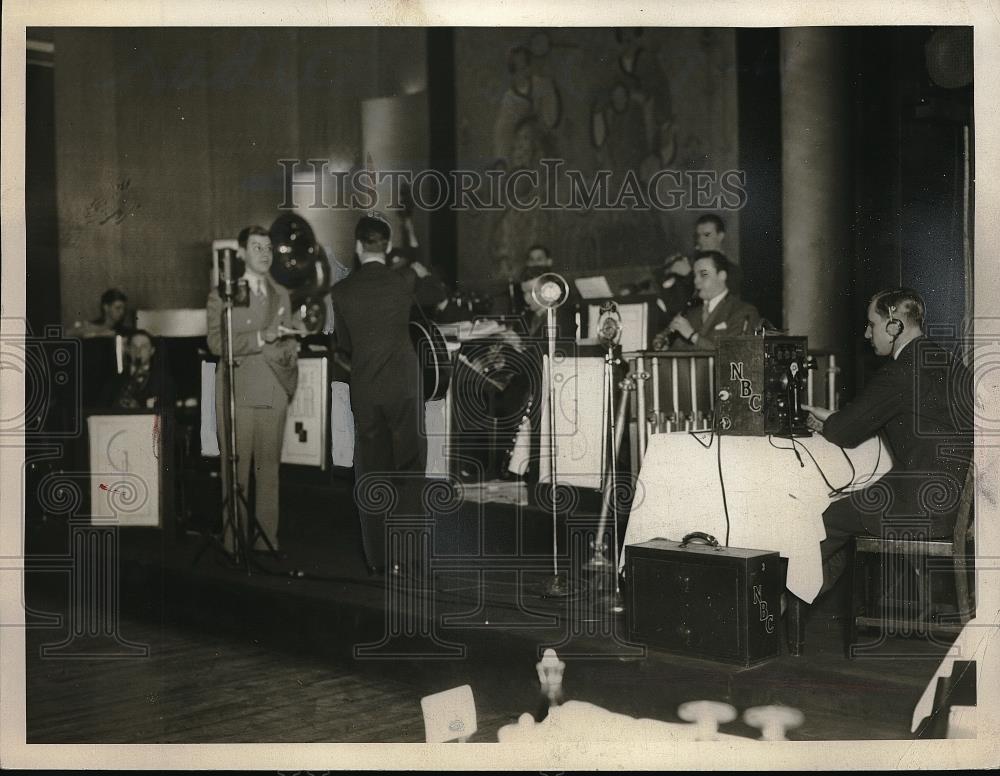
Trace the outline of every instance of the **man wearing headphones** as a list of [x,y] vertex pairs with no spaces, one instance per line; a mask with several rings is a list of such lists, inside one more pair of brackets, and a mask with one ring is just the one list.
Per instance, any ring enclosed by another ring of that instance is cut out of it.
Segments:
[[972,384],[961,359],[924,337],[925,306],[919,292],[902,288],[878,292],[868,304],[865,336],[877,355],[890,360],[862,388],[854,402],[836,412],[806,405],[808,426],[841,448],[852,448],[880,433],[894,464],[891,471],[874,485],[838,499],[823,513],[827,536],[821,545],[824,567],[823,593],[831,587],[846,565],[846,553],[841,552],[855,535],[883,536],[886,532],[905,531],[912,538],[932,539],[952,536],[959,498],[967,473],[972,450],[971,396],[959,395]]

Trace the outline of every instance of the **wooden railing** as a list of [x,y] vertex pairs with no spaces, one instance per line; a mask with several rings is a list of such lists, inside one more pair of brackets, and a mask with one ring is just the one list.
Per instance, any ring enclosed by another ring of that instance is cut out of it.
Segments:
[[[632,453],[632,473],[637,475],[650,435],[664,432],[710,430],[715,399],[715,356],[711,353],[656,351],[631,351],[622,354],[629,367],[629,383],[634,389],[630,402],[630,418],[629,425]],[[837,376],[840,371],[833,353],[810,351],[818,368],[807,372],[806,404],[822,406],[837,410]]]

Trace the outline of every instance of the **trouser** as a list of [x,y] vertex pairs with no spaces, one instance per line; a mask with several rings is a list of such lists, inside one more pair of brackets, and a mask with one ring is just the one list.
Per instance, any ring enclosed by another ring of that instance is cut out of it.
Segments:
[[421,432],[419,413],[424,409],[422,403],[416,396],[391,402],[369,403],[352,395],[352,409],[354,416],[356,436],[355,450],[356,498],[362,532],[362,539],[367,565],[379,571],[387,567],[385,538],[387,517],[420,517],[425,513],[422,497],[426,468],[426,440]]
[[[252,464],[255,479],[254,506],[257,527],[276,550],[279,546],[278,532],[279,524],[279,478],[280,460],[288,402],[287,395],[281,390],[274,390],[274,406],[268,407],[235,406],[237,469],[238,482],[244,498],[250,502],[249,477]],[[223,424],[225,396],[217,395],[216,405],[223,476],[224,494],[230,493],[227,459],[229,436]],[[243,500],[237,497],[241,529],[247,531],[247,515]],[[228,529],[223,536],[227,549],[234,550],[234,538]],[[254,549],[267,549],[267,545],[261,536],[255,535]]]
[[821,552],[823,564],[823,583],[819,595],[823,594],[833,587],[850,562],[849,544],[853,536],[883,537],[893,534],[915,540],[925,540],[950,537],[954,529],[955,514],[937,515],[933,518],[908,516],[904,514],[893,514],[889,512],[889,505],[894,505],[892,500],[882,509],[863,509],[864,500],[854,494],[836,501],[827,508],[823,515],[827,538],[821,542]]

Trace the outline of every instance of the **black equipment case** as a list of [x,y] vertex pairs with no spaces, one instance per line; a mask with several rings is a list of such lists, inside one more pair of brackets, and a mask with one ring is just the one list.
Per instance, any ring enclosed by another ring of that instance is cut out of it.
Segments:
[[682,542],[659,539],[625,547],[625,570],[628,589],[627,621],[630,640],[655,646],[670,652],[749,667],[779,655],[781,572],[778,552],[722,546],[710,535],[696,533],[687,535]]

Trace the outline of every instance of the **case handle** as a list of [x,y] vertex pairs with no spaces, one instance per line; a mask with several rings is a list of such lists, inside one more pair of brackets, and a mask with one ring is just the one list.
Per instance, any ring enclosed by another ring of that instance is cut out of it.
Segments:
[[703,532],[697,531],[689,533],[683,537],[682,541],[679,546],[682,548],[687,546],[689,544],[695,542],[717,548],[719,544],[718,540],[713,536]]

